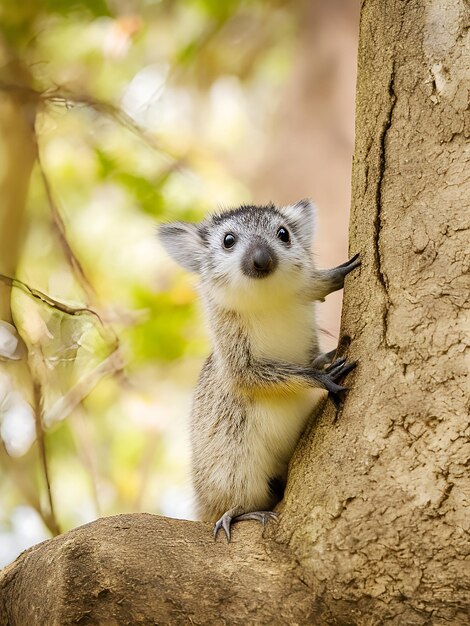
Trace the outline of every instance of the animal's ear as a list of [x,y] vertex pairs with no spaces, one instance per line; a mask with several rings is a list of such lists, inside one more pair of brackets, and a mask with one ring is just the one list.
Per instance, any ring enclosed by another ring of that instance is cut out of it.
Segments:
[[299,239],[308,247],[311,245],[315,226],[316,208],[313,202],[309,199],[303,199],[293,205],[287,206],[282,208],[281,211],[287,218],[289,224]]
[[192,272],[199,273],[203,257],[206,247],[199,225],[186,222],[172,222],[174,223],[163,224],[158,227],[157,235],[164,248],[171,258],[184,268]]

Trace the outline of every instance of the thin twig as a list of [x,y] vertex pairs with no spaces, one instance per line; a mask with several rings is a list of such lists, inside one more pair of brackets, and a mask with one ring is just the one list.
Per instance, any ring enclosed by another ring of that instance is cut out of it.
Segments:
[[68,262],[77,280],[87,296],[88,299],[92,302],[96,300],[96,293],[91,283],[87,277],[80,262],[71,247],[67,239],[65,225],[53,196],[49,182],[42,165],[39,149],[38,148],[36,157],[41,177],[43,182],[52,216],[53,224],[63,251]]
[[4,476],[8,478],[16,487],[19,490],[29,506],[35,510],[41,518],[47,527],[47,523],[40,506],[40,502],[37,490],[31,478],[30,464],[27,454],[21,457],[12,457],[7,451],[4,441],[0,438],[0,467]]
[[118,346],[109,356],[90,372],[81,378],[65,395],[60,397],[44,415],[44,423],[48,426],[63,419],[75,409],[92,390],[105,375],[114,375],[122,372],[124,365],[121,353]]
[[38,442],[39,454],[45,480],[48,498],[49,508],[49,515],[47,516],[49,520],[48,526],[54,536],[60,534],[60,528],[56,517],[51,489],[49,467],[45,444],[45,435],[43,425],[43,403],[41,385],[39,381],[34,377],[31,366],[29,363],[29,368],[33,384],[34,408],[34,412],[36,431],[36,437]]
[[111,103],[99,99],[86,94],[75,93],[63,86],[58,86],[41,92],[33,89],[33,88],[0,81],[0,90],[20,93],[24,96],[41,102],[60,105],[69,109],[79,107],[87,107],[93,109],[98,113],[111,119],[137,136],[145,143],[152,148],[164,154],[169,158],[176,163],[175,168],[179,169],[178,162],[179,158],[161,145],[155,137],[151,135],[119,107]]
[[106,102],[86,94],[75,93],[62,86],[41,95],[41,100],[47,102],[64,106],[69,109],[76,107],[87,107],[92,109],[98,113],[111,119],[137,136],[151,147],[159,151],[176,160],[176,156],[172,154],[165,148],[163,148],[156,138],[150,135],[124,111],[120,108],[112,103]]
[[0,282],[1,282],[11,287],[15,287],[20,289],[27,294],[41,301],[49,306],[66,314],[73,316],[88,314],[95,316],[103,326],[103,323],[98,313],[90,308],[86,307],[72,307],[62,302],[56,300],[44,293],[30,286],[19,279],[0,274]]
[[[58,207],[53,195],[49,181],[41,162],[39,147],[38,146],[36,154],[38,165],[45,189],[52,217],[53,225],[66,259],[72,270],[76,278],[86,295],[88,300],[96,305],[97,299],[96,292],[90,281],[86,275],[82,266],[78,258],[75,254],[67,238],[65,225]],[[119,339],[111,326],[106,327],[110,331],[113,337],[113,343],[119,345]],[[87,307],[83,307],[86,310],[92,311],[97,317],[104,329],[105,326],[102,319],[98,314]],[[37,135],[35,137],[37,143]]]

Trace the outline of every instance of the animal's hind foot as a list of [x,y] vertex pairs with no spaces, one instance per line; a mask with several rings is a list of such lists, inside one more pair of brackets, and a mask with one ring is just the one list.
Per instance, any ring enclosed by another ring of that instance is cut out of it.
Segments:
[[217,536],[220,529],[223,529],[227,538],[227,542],[229,543],[231,539],[231,525],[236,522],[248,520],[255,520],[261,522],[264,527],[268,521],[272,519],[277,519],[277,513],[270,511],[258,511],[240,512],[243,510],[238,507],[228,511],[215,523],[214,530],[214,540],[217,540]]

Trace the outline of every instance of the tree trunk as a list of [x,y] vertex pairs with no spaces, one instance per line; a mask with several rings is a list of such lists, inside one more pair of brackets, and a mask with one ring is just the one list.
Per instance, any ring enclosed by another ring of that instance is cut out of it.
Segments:
[[279,524],[269,524],[263,536],[257,523],[235,526],[233,543],[212,542],[210,525],[142,515],[122,516],[99,520],[28,550],[3,572],[0,582],[0,623],[22,624],[248,624],[467,625],[470,619],[469,524],[468,366],[464,363],[469,324],[468,224],[469,170],[466,143],[470,129],[469,106],[470,12],[463,0],[431,1],[368,0],[362,6],[350,253],[361,251],[362,269],[347,278],[341,350],[360,364],[348,380],[351,390],[339,411],[329,402],[300,443],[293,460]]

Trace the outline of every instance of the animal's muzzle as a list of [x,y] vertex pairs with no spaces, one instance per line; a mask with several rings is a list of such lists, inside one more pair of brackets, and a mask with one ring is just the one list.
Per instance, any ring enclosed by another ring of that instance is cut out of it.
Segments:
[[264,243],[257,243],[249,248],[244,255],[242,263],[242,270],[245,275],[254,278],[263,278],[268,276],[276,269],[278,262],[277,256],[270,246]]

